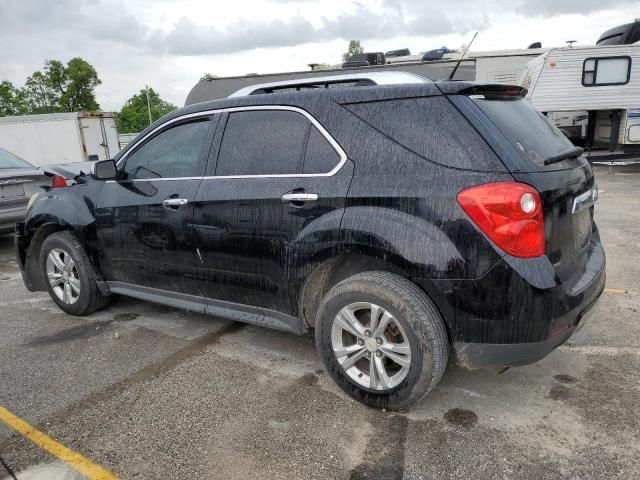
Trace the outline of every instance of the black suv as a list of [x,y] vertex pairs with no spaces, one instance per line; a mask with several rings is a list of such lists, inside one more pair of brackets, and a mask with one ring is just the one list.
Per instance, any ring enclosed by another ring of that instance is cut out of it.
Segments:
[[301,334],[313,329],[326,368],[337,383],[355,399],[376,407],[404,408],[436,386],[452,354],[467,368],[519,365],[539,360],[572,336],[605,288],[605,257],[593,216],[597,192],[591,168],[578,149],[523,99],[525,91],[517,87],[459,82],[435,82],[379,86],[360,83],[350,86],[242,96],[191,105],[169,114],[141,133],[114,161],[98,162],[91,174],[77,178],[74,185],[42,192],[32,199],[25,221],[17,225],[17,254],[28,290],[47,290],[62,311],[83,316],[106,306],[111,294],[120,294],[202,313]]

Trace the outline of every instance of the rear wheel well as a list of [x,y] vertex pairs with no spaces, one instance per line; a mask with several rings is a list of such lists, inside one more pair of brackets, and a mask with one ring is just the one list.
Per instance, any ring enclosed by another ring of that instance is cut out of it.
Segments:
[[397,274],[405,278],[409,278],[408,274],[394,264],[378,258],[365,255],[349,254],[330,258],[317,265],[305,279],[299,298],[299,313],[306,326],[314,328],[317,314],[321,301],[332,287],[343,280],[356,274],[368,271],[383,271]]

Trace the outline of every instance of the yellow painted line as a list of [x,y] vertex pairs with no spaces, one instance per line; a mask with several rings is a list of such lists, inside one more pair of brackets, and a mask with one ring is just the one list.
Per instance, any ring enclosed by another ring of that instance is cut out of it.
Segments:
[[0,420],[13,429],[38,446],[77,470],[91,480],[119,480],[116,476],[102,467],[92,462],[88,459],[80,454],[69,449],[52,438],[29,425],[28,423],[13,414],[0,405]]
[[603,290],[607,293],[626,293],[627,291],[626,289],[612,288],[606,288]]

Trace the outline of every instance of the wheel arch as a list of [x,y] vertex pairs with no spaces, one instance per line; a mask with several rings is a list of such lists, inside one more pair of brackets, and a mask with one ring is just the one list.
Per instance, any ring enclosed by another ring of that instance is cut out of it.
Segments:
[[[411,281],[415,276],[416,272],[412,265],[394,253],[383,249],[358,245],[344,246],[339,253],[331,250],[320,252],[309,262],[310,266],[300,278],[297,296],[298,313],[306,328],[314,328],[317,314],[321,301],[329,290],[339,282],[356,274],[368,271],[382,271],[396,274]],[[413,281],[434,303],[437,308],[438,304],[429,292],[424,289],[424,280],[419,284]],[[451,338],[448,322],[445,316],[440,312],[445,324],[449,341]]]

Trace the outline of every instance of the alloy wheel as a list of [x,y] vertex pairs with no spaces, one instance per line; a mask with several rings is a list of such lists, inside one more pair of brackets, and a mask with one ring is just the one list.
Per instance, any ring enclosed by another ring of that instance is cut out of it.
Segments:
[[54,293],[60,301],[70,305],[76,303],[79,297],[81,290],[81,283],[76,265],[72,258],[68,253],[61,249],[54,249],[49,252],[46,262],[46,271],[48,280]]
[[394,318],[392,314],[376,304],[365,302],[357,302],[342,308],[334,320],[331,335],[332,348],[337,361],[348,376],[361,386],[374,390],[387,390],[398,386],[408,375],[411,363],[411,348],[406,334],[401,324]]

